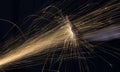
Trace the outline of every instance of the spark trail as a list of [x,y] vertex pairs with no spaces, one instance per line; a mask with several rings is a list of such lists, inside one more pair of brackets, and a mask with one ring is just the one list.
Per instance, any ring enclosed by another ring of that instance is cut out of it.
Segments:
[[34,39],[30,39],[27,41],[22,45],[13,50],[12,50],[1,57],[0,58],[0,67],[4,67],[5,65],[5,67],[10,64],[13,64],[14,62],[22,59],[33,55],[37,53],[42,52],[42,51],[53,47],[57,45],[59,45],[66,42],[66,43],[71,42],[73,43],[71,44],[76,44],[75,41],[76,43],[76,39],[74,33],[73,33],[71,25],[69,20],[67,16],[65,19],[61,21],[61,25],[60,25],[53,29]]

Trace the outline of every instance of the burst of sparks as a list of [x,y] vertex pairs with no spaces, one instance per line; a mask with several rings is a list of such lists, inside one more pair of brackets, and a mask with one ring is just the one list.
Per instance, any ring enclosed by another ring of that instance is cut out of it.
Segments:
[[29,41],[26,41],[24,44],[17,48],[11,51],[4,55],[0,58],[0,65],[1,67],[6,66],[15,62],[16,61],[17,61],[26,57],[28,57],[44,50],[50,48],[54,47],[55,45],[59,45],[64,42],[74,42],[71,44],[77,44],[75,43],[76,41],[75,34],[73,33],[72,28],[70,22],[68,18],[64,19],[61,23],[64,25],[60,26],[57,27],[59,27],[58,29],[54,29],[50,31],[47,32],[41,36],[38,37]]
[[[119,10],[118,6],[120,6],[120,3],[110,4],[106,5],[98,9],[87,14],[83,16],[77,16],[77,14],[74,16],[73,17],[71,16],[69,20],[68,16],[64,17],[59,17],[55,20],[60,24],[50,30],[43,33],[39,36],[38,35],[29,39],[23,44],[16,48],[8,52],[0,57],[0,67],[5,68],[3,67],[7,67],[7,66],[15,63],[15,62],[25,58],[27,58],[41,52],[45,50],[50,49],[59,45],[60,45],[64,44],[62,45],[66,46],[70,45],[71,46],[73,45],[74,47],[79,45],[78,44],[77,39],[78,40],[81,39],[80,43],[79,44],[84,44],[89,51],[87,44],[86,46],[84,43],[85,41],[88,43],[86,40],[91,41],[104,41],[113,39],[118,38],[120,38],[120,26],[116,24],[120,22],[114,22],[114,19],[117,20],[119,19],[115,16],[119,13],[118,10]],[[44,10],[45,14],[47,9]],[[38,18],[38,22],[39,20],[41,18]],[[47,14],[45,15],[46,17],[47,15]],[[90,5],[85,5],[88,6]],[[49,12],[47,13],[50,14]],[[49,8],[48,6],[47,8]],[[109,17],[110,15],[110,19]],[[36,18],[35,20],[37,20]],[[82,41],[83,39],[84,41]],[[88,44],[90,45],[92,44]]]

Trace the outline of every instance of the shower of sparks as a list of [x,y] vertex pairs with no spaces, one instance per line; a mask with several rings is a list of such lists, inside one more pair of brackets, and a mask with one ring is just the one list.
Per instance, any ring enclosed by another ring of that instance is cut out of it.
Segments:
[[[120,38],[120,25],[118,25],[119,23],[119,17],[117,17],[120,12],[120,8],[118,8],[120,5],[120,3],[114,3],[114,1],[112,2],[110,2],[104,6],[91,12],[86,14],[82,16],[79,15],[79,12],[74,15],[69,15],[65,17],[63,15],[59,17],[59,15],[55,14],[55,13],[60,12],[59,8],[58,11],[57,11],[53,9],[52,8],[51,12],[47,11],[51,6],[49,6],[43,10],[43,13],[46,13],[45,15],[43,14],[43,18],[47,20],[49,20],[49,16],[50,18],[49,14],[54,17],[56,22],[57,20],[58,25],[47,31],[47,28],[49,25],[44,27],[45,30],[42,33],[42,30],[40,35],[38,34],[32,37],[27,40],[21,45],[0,56],[0,68],[4,68],[15,63],[17,61],[19,61],[25,58],[31,57],[32,56],[38,53],[40,53],[48,49],[52,49],[52,48],[57,46],[62,45],[66,47],[71,46],[75,47],[81,45],[85,46],[85,50],[84,54],[87,50],[91,51],[90,46],[93,47],[95,46],[88,42],[97,41],[104,41]],[[38,24],[42,23],[40,22],[39,21],[42,17],[38,17],[33,21],[37,23],[37,19],[38,20]],[[78,52],[78,51],[83,48],[79,48],[76,54],[78,53],[80,57],[85,56],[80,52]],[[31,23],[31,27],[32,25],[35,29],[37,26],[37,25],[33,23],[33,26]],[[88,3],[87,5],[83,7],[83,9],[88,6],[90,5]],[[111,53],[115,58],[120,58]],[[115,55],[120,55],[120,53],[116,52],[113,52],[117,54]],[[106,52],[106,53],[110,54],[107,50],[107,49],[102,48],[107,51]],[[117,50],[116,48],[112,48],[113,50]],[[92,53],[88,52],[88,55],[92,55],[90,54]],[[87,68],[87,71],[89,72],[89,68]],[[104,59],[108,64],[109,62]],[[54,7],[53,5],[53,8],[57,8],[58,7]],[[106,51],[101,50],[101,51],[105,52]],[[53,14],[52,12],[56,11]],[[54,21],[51,21],[51,23],[54,22]],[[48,18],[45,17],[47,17],[48,15]],[[39,27],[38,30],[39,32]],[[36,16],[35,14],[34,16]],[[35,30],[37,30],[36,28]],[[73,48],[72,50],[74,50]],[[34,32],[34,29],[33,30]]]
[[76,44],[76,38],[74,33],[73,33],[71,25],[69,20],[67,16],[66,19],[65,19],[60,23],[63,25],[58,26],[57,29],[53,29],[49,31],[44,34],[41,34],[43,35],[29,41],[26,41],[24,44],[17,48],[11,51],[4,55],[0,58],[0,65],[1,67],[6,66],[10,64],[12,64],[16,61],[17,61],[26,57],[28,57],[42,51],[46,49],[51,48],[57,45],[59,45],[63,43],[67,43],[70,42],[70,44]]

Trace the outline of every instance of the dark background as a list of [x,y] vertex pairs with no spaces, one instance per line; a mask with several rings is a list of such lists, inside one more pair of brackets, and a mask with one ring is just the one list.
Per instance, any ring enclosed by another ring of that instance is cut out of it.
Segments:
[[[19,25],[23,22],[23,19],[27,16],[35,13],[39,11],[43,8],[57,1],[51,0],[52,1],[48,0],[0,0],[0,18],[3,19],[9,20]],[[105,61],[101,60],[99,59],[101,58],[96,58],[92,60],[95,63],[96,67],[97,68],[92,68],[92,66],[90,66],[91,70],[90,72],[120,72],[119,65],[120,67],[120,62],[113,57],[107,55],[105,55],[108,56],[108,60],[109,58],[111,59],[110,62],[112,62],[113,65],[111,69],[108,65],[107,65]],[[2,22],[1,20],[0,25],[0,39],[1,45],[4,40],[8,40],[7,39],[7,38],[5,39],[3,37],[11,27],[11,25],[5,22]],[[19,69],[16,69],[8,71],[6,72],[43,72],[39,70],[42,70],[40,69],[39,69],[39,65],[37,66],[31,67]],[[69,67],[65,69],[71,70],[67,72],[78,72],[77,68],[80,68],[76,65],[79,63],[73,60],[68,60],[73,63],[70,66],[68,61],[68,65],[67,65],[63,63],[63,67],[66,66],[67,66]],[[76,7],[76,6],[81,4],[83,1],[83,4],[85,0],[77,0],[73,2],[73,7],[67,11],[64,10],[65,9],[64,6],[61,6],[61,8],[63,8],[65,15],[66,14],[70,14],[70,11]],[[90,2],[92,3],[96,2],[100,2],[99,6],[92,6],[94,7],[90,10],[98,8],[109,1],[110,0],[91,0]],[[117,40],[112,40],[114,41],[109,41],[108,43],[114,46],[119,47],[119,41]],[[15,30],[14,30],[7,35],[8,39],[10,37],[15,35]],[[47,72],[49,71],[44,71]],[[55,71],[50,71],[53,72]],[[65,71],[60,71],[63,72]],[[74,5],[75,4],[77,5]],[[105,56],[104,54],[103,55]],[[93,71],[94,70],[96,71]]]

